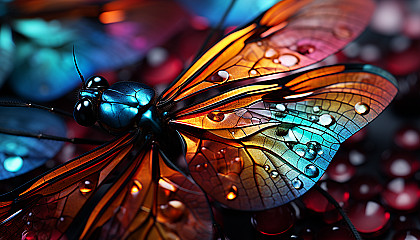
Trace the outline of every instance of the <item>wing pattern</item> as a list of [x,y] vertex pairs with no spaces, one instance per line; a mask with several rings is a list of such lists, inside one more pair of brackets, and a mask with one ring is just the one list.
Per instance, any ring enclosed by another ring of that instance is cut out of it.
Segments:
[[137,134],[130,133],[122,137],[68,163],[11,193],[2,196],[0,204],[0,229],[3,234],[1,239],[99,239],[174,239],[178,238],[187,239],[209,239],[212,235],[210,211],[205,196],[197,186],[178,171],[172,170],[163,159],[164,155],[159,150],[157,145],[139,140]]
[[208,51],[169,88],[164,92],[158,105],[163,106],[195,95],[200,92],[210,88],[219,87],[227,83],[249,78],[294,70],[310,65],[323,59],[342,48],[361,33],[369,21],[374,5],[372,1],[358,0],[345,0],[341,1],[331,0],[304,0],[300,1],[286,0],[278,3],[248,25],[230,34]]
[[[397,92],[395,80],[387,73],[380,69],[367,65],[338,65],[295,74],[283,79],[276,79],[230,90],[222,94],[229,96],[222,99],[215,97],[175,113],[175,117],[171,122],[184,138],[187,146],[186,158],[193,178],[213,198],[229,207],[248,210],[264,209],[281,205],[298,197],[315,184],[323,174],[342,142],[373,120],[389,103]],[[251,86],[255,90],[242,92],[241,88],[249,90]]]

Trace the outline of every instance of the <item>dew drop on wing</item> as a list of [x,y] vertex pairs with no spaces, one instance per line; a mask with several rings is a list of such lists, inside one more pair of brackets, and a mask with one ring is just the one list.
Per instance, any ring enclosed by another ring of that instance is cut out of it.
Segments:
[[[56,155],[63,145],[63,142],[9,135],[4,134],[0,134],[0,162],[2,163],[0,167],[0,180],[4,180],[21,175],[41,166]],[[62,119],[52,113],[43,110],[30,108],[0,107],[0,125],[2,129],[9,130],[17,130],[26,133],[40,133],[62,137],[66,136],[67,129]]]

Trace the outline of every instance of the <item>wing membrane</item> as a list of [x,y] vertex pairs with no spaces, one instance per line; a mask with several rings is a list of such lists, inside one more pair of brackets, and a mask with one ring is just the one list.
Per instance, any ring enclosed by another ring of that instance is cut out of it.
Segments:
[[180,237],[190,240],[189,236],[209,239],[212,235],[210,211],[205,196],[196,185],[180,173],[170,168],[163,159],[163,154],[157,150],[152,149],[151,141],[142,142],[143,136],[134,133],[130,133],[85,155],[70,161],[49,173],[11,193],[2,196],[0,204],[0,227],[2,234],[2,239],[39,239],[90,239],[94,238],[107,239],[168,239],[172,237]]
[[[390,103],[397,91],[395,79],[383,70],[369,65],[338,65],[303,72],[280,79],[275,79],[248,86],[240,87],[224,92],[225,98],[214,97],[195,105],[177,112],[171,122],[184,138],[187,146],[186,158],[193,178],[212,197],[230,207],[250,210],[263,209],[278,206],[294,199],[308,190],[323,174],[342,142],[375,118]],[[241,91],[241,87],[249,90],[252,86],[253,91]]]
[[371,1],[358,0],[354,1],[347,0],[343,1],[332,0],[296,1],[286,0],[280,2],[264,13],[253,22],[227,36],[207,52],[196,62],[169,88],[163,94],[158,104],[161,107],[195,95],[199,92],[211,88],[219,87],[228,83],[242,80],[247,78],[285,72],[307,66],[321,60],[340,49],[359,35],[367,24],[374,6]]

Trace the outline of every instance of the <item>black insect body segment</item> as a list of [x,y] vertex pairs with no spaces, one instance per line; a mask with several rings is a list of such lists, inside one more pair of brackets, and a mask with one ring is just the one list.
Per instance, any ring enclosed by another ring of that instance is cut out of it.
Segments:
[[156,122],[155,115],[152,109],[149,109],[153,102],[155,94],[153,89],[143,84],[136,82],[120,82],[116,83],[110,87],[104,78],[95,76],[89,79],[86,83],[84,88],[79,91],[79,100],[76,104],[74,111],[74,117],[79,124],[86,126],[91,126],[97,121],[105,128],[111,132],[120,132],[134,127],[140,125],[138,121],[145,121],[146,118]]

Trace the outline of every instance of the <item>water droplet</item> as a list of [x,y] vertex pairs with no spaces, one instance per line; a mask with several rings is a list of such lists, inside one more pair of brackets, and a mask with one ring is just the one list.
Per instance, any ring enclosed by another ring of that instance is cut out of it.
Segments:
[[313,108],[313,112],[316,113],[320,112],[321,111],[321,107],[317,106],[314,106]]
[[257,75],[257,71],[254,69],[253,69],[249,71],[249,73],[251,76],[256,75]]
[[176,187],[168,180],[161,178],[158,182],[160,187],[161,187],[172,192],[175,192],[176,191]]
[[8,157],[4,160],[3,165],[6,170],[10,172],[18,172],[23,166],[23,161],[22,157],[18,156],[11,156],[9,157]]
[[303,182],[298,178],[296,178],[292,180],[292,185],[295,189],[299,190],[303,188]]
[[307,154],[309,154],[314,157],[311,159],[315,158],[315,156],[316,154],[321,155],[323,154],[323,151],[321,146],[318,142],[312,141],[310,141],[306,144],[308,148]]
[[277,178],[279,176],[279,172],[275,170],[273,170],[272,172],[271,170],[270,176],[273,178]]
[[277,126],[275,134],[278,136],[285,136],[289,133],[289,129],[288,128],[280,127],[282,126]]
[[211,82],[218,83],[222,82],[228,79],[229,78],[229,74],[228,72],[224,70],[221,70],[217,72],[217,74],[212,75],[207,78],[207,80]]
[[343,25],[339,25],[334,29],[333,34],[338,38],[343,39],[347,39],[351,37],[352,37],[352,32],[347,26]]
[[305,150],[302,148],[297,148],[295,151],[297,155],[301,156],[302,158],[305,154]]
[[355,111],[359,114],[362,115],[364,115],[368,113],[370,109],[368,105],[364,103],[360,102],[358,102],[354,107]]
[[279,59],[276,58],[272,60],[274,62],[272,63],[278,64],[280,62]]
[[225,80],[227,80],[229,77],[229,73],[227,71],[221,70],[222,71],[218,71],[218,76],[219,76]]
[[230,200],[234,200],[237,196],[237,187],[234,185],[232,185],[227,195],[226,196],[227,199]]
[[319,171],[317,167],[311,164],[310,164],[306,166],[304,171],[307,176],[313,178],[317,177],[319,175]]
[[185,212],[186,208],[185,204],[180,201],[176,200],[171,200],[166,204],[160,205],[159,208],[159,212],[161,216],[158,216],[158,221],[163,222],[169,222],[173,223],[178,221],[181,219]]
[[60,217],[59,221],[63,222],[64,221],[64,217]]
[[286,106],[285,105],[280,103],[281,104],[276,104],[276,109],[282,112],[284,112],[286,110]]
[[299,60],[296,56],[289,54],[284,54],[279,57],[279,60],[282,65],[286,67],[291,67],[296,65],[297,63],[298,65]]
[[334,122],[335,121],[333,117],[329,114],[324,114],[319,117],[319,124],[323,125],[324,126],[331,126]]
[[138,192],[142,189],[142,185],[139,181],[135,179],[133,182],[133,185],[131,189],[131,194],[133,195],[137,195]]
[[223,121],[225,116],[224,113],[218,110],[214,110],[216,111],[213,111],[207,114],[207,117],[211,120],[216,122],[220,122]]
[[270,170],[270,166],[268,165],[264,165],[264,169],[265,171],[269,171]]
[[310,117],[309,115],[309,120],[313,122],[318,122],[319,121],[319,117],[315,115],[311,115]]
[[258,41],[257,44],[258,46],[262,46],[262,42],[260,41]]
[[195,167],[195,171],[200,172],[205,170],[208,166],[208,164],[206,163],[202,163],[204,164],[197,164]]
[[92,191],[94,187],[92,183],[88,180],[85,180],[79,183],[79,190],[82,194],[86,194]]
[[266,51],[264,56],[267,58],[270,58],[277,57],[278,54],[276,50],[275,52],[275,50],[270,48],[271,49],[269,49]]
[[313,45],[309,44],[302,44],[297,47],[297,52],[298,52],[303,55],[305,55],[313,53],[315,51],[315,47]]

